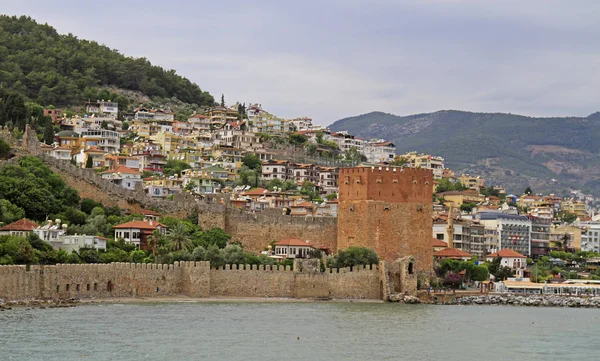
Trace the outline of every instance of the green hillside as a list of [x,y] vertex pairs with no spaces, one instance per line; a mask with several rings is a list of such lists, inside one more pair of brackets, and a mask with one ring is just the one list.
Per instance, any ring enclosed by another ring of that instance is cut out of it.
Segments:
[[527,185],[538,191],[566,192],[570,188],[590,191],[600,196],[600,114],[596,113],[584,118],[571,117],[563,118],[537,118],[501,113],[477,113],[458,111],[441,111],[433,113],[413,115],[404,117],[378,112],[337,120],[330,128],[336,131],[344,130],[363,138],[382,138],[390,140],[396,144],[398,153],[415,150],[439,155],[445,158],[447,166],[457,171],[483,175],[491,183],[504,185],[514,192],[522,191]]
[[[167,70],[152,64],[144,58],[127,57],[116,51],[92,41],[82,40],[71,34],[61,36],[51,25],[41,24],[26,16],[18,17],[0,16],[0,82],[2,89],[16,92],[25,97],[25,101],[32,101],[42,105],[52,104],[56,106],[79,105],[86,99],[95,99],[102,94],[102,89],[108,87],[134,91],[153,98],[176,98],[177,101],[202,106],[212,105],[214,101],[212,96],[187,79],[176,74],[175,70]],[[126,106],[128,102],[128,97],[116,95],[119,99],[110,99]]]

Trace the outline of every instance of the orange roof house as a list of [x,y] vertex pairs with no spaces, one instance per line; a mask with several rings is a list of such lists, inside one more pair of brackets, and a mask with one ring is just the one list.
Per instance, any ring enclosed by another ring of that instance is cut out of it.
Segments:
[[472,255],[459,249],[453,248],[448,248],[444,249],[434,253],[433,255],[436,260],[450,259],[463,260],[468,260],[472,258]]
[[438,238],[433,238],[432,240],[432,244],[434,252],[440,251],[448,247],[447,243],[443,241],[436,239]]
[[299,239],[289,238],[291,239],[284,239],[279,241],[274,244],[275,248],[275,256],[279,258],[283,257],[288,258],[304,258],[308,257],[309,252],[314,249],[311,244],[307,241],[303,241]]
[[152,250],[152,246],[149,242],[150,238],[155,230],[160,231],[163,235],[166,234],[167,227],[159,222],[151,221],[145,221],[135,220],[114,226],[115,232],[115,239],[123,238],[126,242],[136,244],[141,250]]
[[8,235],[25,236],[34,231],[32,230],[40,227],[37,223],[24,218],[4,226],[0,230],[0,235]]

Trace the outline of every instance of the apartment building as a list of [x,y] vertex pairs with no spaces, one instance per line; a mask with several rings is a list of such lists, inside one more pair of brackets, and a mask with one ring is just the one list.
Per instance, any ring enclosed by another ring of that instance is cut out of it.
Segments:
[[433,175],[434,179],[441,179],[443,174],[444,167],[444,158],[437,156],[432,156],[432,155],[414,152],[409,152],[400,156],[406,158],[410,167],[415,168],[430,169],[433,171]]

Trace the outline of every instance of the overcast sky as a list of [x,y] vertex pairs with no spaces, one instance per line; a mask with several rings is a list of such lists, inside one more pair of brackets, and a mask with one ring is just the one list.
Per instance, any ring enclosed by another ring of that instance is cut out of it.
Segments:
[[600,66],[600,0],[306,0],[298,1],[160,0],[116,1],[60,0],[0,0],[0,12],[16,15],[24,14],[56,27],[60,33],[72,33],[79,37],[97,41],[130,56],[145,57],[155,64],[175,70],[218,98],[224,93],[227,102],[261,103],[265,109],[282,117],[312,116],[316,123],[329,124],[337,119],[377,110],[402,115],[448,109],[515,113],[536,116],[585,116],[599,110]]

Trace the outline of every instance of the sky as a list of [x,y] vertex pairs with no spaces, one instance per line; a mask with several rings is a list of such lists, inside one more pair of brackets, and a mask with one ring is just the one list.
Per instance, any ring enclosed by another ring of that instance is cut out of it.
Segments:
[[260,103],[265,110],[285,118],[310,116],[316,124],[328,125],[341,118],[377,111],[406,115],[449,109],[520,114],[535,116],[586,116],[599,110],[600,66],[600,0],[590,0],[293,0],[194,0],[120,0],[91,1],[87,0],[0,0],[0,12],[12,15],[28,15],[40,22],[50,24],[60,32],[99,42],[130,56],[141,57],[190,79],[218,99],[224,93],[226,102]]

